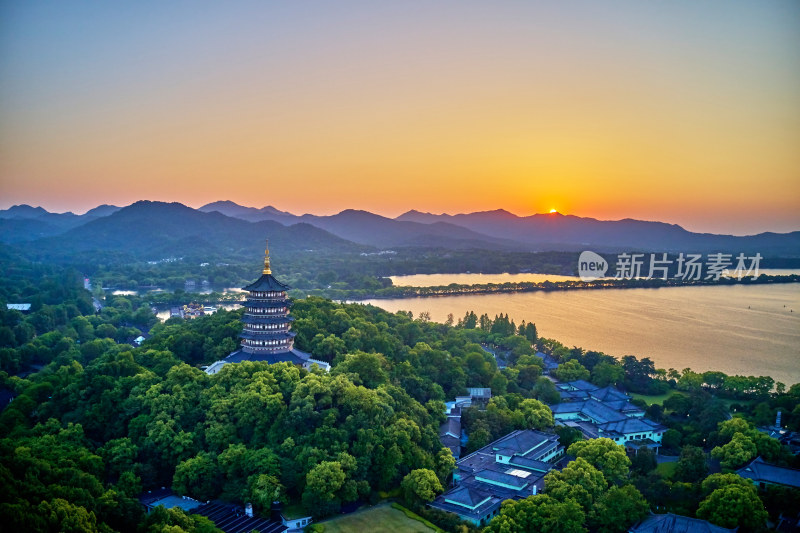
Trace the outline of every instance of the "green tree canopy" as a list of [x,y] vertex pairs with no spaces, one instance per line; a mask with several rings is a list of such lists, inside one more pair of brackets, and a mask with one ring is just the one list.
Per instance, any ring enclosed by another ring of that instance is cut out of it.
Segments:
[[697,516],[720,526],[729,528],[740,527],[740,531],[758,531],[764,529],[767,518],[767,513],[762,502],[759,498],[754,487],[745,487],[738,484],[731,484],[714,490],[706,499],[701,502],[697,512]]
[[415,469],[405,476],[401,484],[404,496],[407,502],[412,503],[426,503],[431,501],[444,490],[435,472],[428,469]]
[[621,487],[614,486],[600,496],[595,503],[590,514],[590,523],[601,533],[610,533],[627,531],[630,526],[648,514],[649,505],[641,493],[631,485],[626,485]]
[[558,368],[553,371],[554,376],[561,381],[568,382],[578,380],[588,380],[590,376],[590,372],[574,358],[560,364]]
[[628,477],[631,462],[626,453],[624,448],[608,438],[598,438],[596,439],[584,440],[573,443],[567,450],[569,454],[584,459],[602,472],[605,478],[611,482],[619,483]]
[[585,518],[585,512],[576,501],[570,498],[562,501],[545,494],[539,494],[518,501],[508,500],[503,503],[499,515],[494,518],[485,530],[488,533],[526,533],[530,532],[555,533],[582,533],[586,531],[583,525]]
[[562,503],[572,498],[588,511],[596,499],[607,489],[608,484],[602,472],[580,456],[572,461],[561,471],[551,471],[545,477],[545,493]]

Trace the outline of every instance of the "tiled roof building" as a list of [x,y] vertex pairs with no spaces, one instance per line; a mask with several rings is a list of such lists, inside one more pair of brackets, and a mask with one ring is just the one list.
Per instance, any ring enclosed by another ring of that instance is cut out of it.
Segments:
[[563,455],[563,447],[559,445],[557,436],[531,430],[517,430],[464,457],[457,462],[457,471],[454,477],[457,486],[436,498],[429,506],[457,514],[462,518],[482,527],[498,514],[502,501],[509,499],[521,499],[537,493],[543,488],[543,477],[552,468],[551,461]]
[[736,529],[729,529],[714,525],[707,521],[700,519],[677,515],[670,513],[664,514],[652,514],[629,529],[628,533],[730,533],[736,531]]
[[736,473],[741,477],[749,479],[760,488],[764,488],[768,485],[779,485],[796,489],[800,489],[800,470],[789,468],[767,463],[759,456],[749,464],[739,469]]

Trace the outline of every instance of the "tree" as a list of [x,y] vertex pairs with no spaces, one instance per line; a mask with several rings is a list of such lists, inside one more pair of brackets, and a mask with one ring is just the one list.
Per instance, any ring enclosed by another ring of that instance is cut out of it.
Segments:
[[98,453],[105,461],[111,474],[116,477],[125,472],[132,470],[138,453],[138,447],[132,443],[130,438],[127,437],[108,441],[102,448],[98,449]]
[[333,513],[339,510],[341,502],[337,494],[344,484],[346,476],[339,461],[323,461],[312,468],[306,476],[306,486],[302,498],[307,508],[315,509],[318,516],[325,516]]
[[388,376],[386,370],[388,363],[383,355],[374,353],[358,352],[354,354],[349,354],[345,356],[344,361],[340,362],[334,369],[332,374],[352,373],[357,375],[363,385],[369,388],[376,388],[380,385],[388,381]]
[[570,360],[560,364],[559,367],[552,371],[553,373],[558,380],[567,382],[579,380],[585,380],[589,379],[590,375],[589,371],[584,367],[575,359],[570,359]]
[[442,484],[445,484],[454,470],[456,462],[451,450],[448,448],[442,448],[437,454],[435,458],[435,470],[438,478]]
[[705,453],[701,448],[694,446],[688,445],[683,447],[675,470],[674,479],[680,481],[694,483],[704,478],[708,472],[707,458]]
[[75,505],[61,498],[57,498],[50,501],[42,501],[38,506],[35,513],[40,516],[49,527],[43,530],[56,531],[67,533],[91,533],[99,531],[96,522],[96,515],[92,512],[88,512],[84,507]]
[[269,512],[272,502],[284,500],[284,488],[276,477],[265,474],[255,474],[249,478],[247,494],[247,501],[251,502],[257,509],[263,512]]
[[569,497],[581,505],[584,510],[589,510],[594,502],[607,488],[608,484],[602,472],[597,469],[583,458],[579,457],[572,461],[561,471],[551,471],[545,477],[545,493],[564,503]]
[[548,406],[537,400],[533,399],[524,399],[520,405],[520,410],[522,414],[526,429],[544,429],[542,428],[553,426],[554,420],[552,412]]
[[173,481],[173,488],[178,494],[191,496],[202,501],[210,500],[219,494],[221,482],[219,470],[214,457],[205,452],[201,452],[196,456],[177,464]]
[[645,516],[649,510],[649,504],[638,490],[630,484],[622,487],[612,487],[598,498],[590,513],[590,523],[602,533],[622,532],[627,530],[630,526]]
[[536,383],[531,391],[532,395],[537,399],[547,404],[552,404],[560,402],[560,394],[551,380],[542,376],[537,379]]
[[657,460],[655,452],[648,448],[640,448],[631,460],[631,468],[635,471],[642,475],[644,475],[656,469],[657,465]]
[[674,429],[668,429],[663,433],[661,445],[665,448],[671,450],[677,450],[680,446],[682,435],[680,432]]
[[753,488],[753,485],[751,481],[733,473],[715,473],[704,479],[701,485],[703,496],[708,496],[713,492],[718,489],[733,485],[737,485],[746,488]]
[[561,425],[555,427],[555,431],[559,438],[559,443],[568,449],[573,443],[583,439],[583,434],[579,429]]
[[711,452],[712,457],[719,459],[721,466],[725,469],[733,470],[743,465],[756,457],[757,451],[757,447],[750,438],[741,433],[736,433],[728,444],[720,447],[715,447]]
[[535,531],[545,533],[582,533],[586,531],[583,525],[585,514],[580,505],[573,499],[567,499],[562,501],[545,494],[539,494],[518,501],[508,500],[503,503],[499,515],[493,519],[484,531],[488,533],[526,533]]
[[764,529],[767,518],[767,513],[762,502],[757,496],[754,486],[746,487],[736,484],[731,484],[715,490],[706,499],[701,502],[697,512],[697,516],[720,526],[728,528],[740,527],[740,531],[755,531]]
[[591,373],[591,382],[599,386],[604,387],[610,385],[616,385],[622,382],[624,378],[625,372],[623,368],[616,364],[605,362],[599,362],[593,369]]
[[606,438],[598,438],[596,439],[584,440],[573,443],[568,449],[569,454],[584,459],[590,464],[600,470],[608,481],[620,483],[628,476],[631,463],[623,447]]
[[435,498],[437,494],[443,491],[442,486],[434,471],[427,469],[415,469],[405,476],[400,485],[407,503],[426,503],[431,501]]

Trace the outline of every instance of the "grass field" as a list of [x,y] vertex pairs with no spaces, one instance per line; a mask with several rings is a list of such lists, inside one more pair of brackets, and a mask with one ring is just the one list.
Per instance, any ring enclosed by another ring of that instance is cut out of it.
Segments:
[[674,474],[677,466],[677,462],[667,462],[665,463],[661,463],[657,465],[656,471],[663,477],[670,479]]
[[684,394],[676,390],[671,390],[665,394],[657,395],[647,395],[635,393],[628,393],[631,397],[641,399],[645,401],[648,406],[655,403],[662,404],[668,398],[675,394]]
[[394,532],[405,533],[433,533],[435,530],[418,521],[408,517],[400,510],[393,508],[388,504],[382,504],[375,507],[330,520],[318,523],[324,527],[324,533],[390,533]]

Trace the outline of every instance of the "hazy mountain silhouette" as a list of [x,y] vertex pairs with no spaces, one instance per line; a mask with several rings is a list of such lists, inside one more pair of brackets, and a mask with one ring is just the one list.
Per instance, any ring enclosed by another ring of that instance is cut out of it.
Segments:
[[109,211],[113,206],[99,206],[83,215],[77,215],[71,212],[61,213],[51,213],[40,207],[33,207],[26,204],[12,206],[6,210],[0,210],[0,241],[10,243],[25,242],[44,237],[58,234],[104,215],[100,214]]
[[208,204],[200,208],[201,211],[216,211],[229,216],[251,221],[259,221],[270,220],[286,224],[305,222],[353,242],[378,247],[416,246],[439,247],[454,249],[467,248],[500,249],[528,248],[524,243],[514,242],[504,238],[495,238],[452,224],[440,222],[429,224],[396,220],[361,210],[347,209],[335,215],[323,216],[307,214],[299,216],[269,206],[259,209],[242,206],[230,201],[221,201]]
[[274,220],[282,223],[286,225],[296,223],[298,217],[292,213],[281,211],[271,206],[266,206],[262,208],[247,207],[239,205],[234,202],[226,200],[209,203],[197,209],[203,212],[211,212],[216,211],[230,217],[234,217],[253,222],[265,220]]
[[606,221],[557,213],[520,217],[501,209],[492,211],[453,215],[436,215],[412,210],[399,216],[396,220],[431,223],[435,221],[445,222],[464,227],[483,234],[510,239],[543,248],[558,248],[567,249],[584,248],[642,250],[684,252],[698,251],[759,252],[780,255],[800,255],[800,231],[783,234],[769,232],[751,236],[737,236],[690,232],[676,224],[629,219]]
[[106,217],[99,218],[55,236],[37,240],[29,245],[44,252],[59,254],[97,250],[127,252],[141,257],[156,258],[175,256],[201,257],[209,255],[228,255],[242,253],[252,256],[255,250],[263,249],[265,236],[269,238],[271,248],[286,252],[309,249],[358,251],[364,248],[308,224],[298,224],[288,227],[274,221],[250,222],[224,215],[218,212],[204,213],[179,203],[140,201],[119,210]]
[[411,246],[448,249],[543,250],[561,250],[634,251],[759,253],[772,256],[800,257],[800,231],[783,234],[769,232],[751,236],[739,236],[693,233],[675,224],[627,219],[611,221],[553,213],[521,217],[502,209],[457,215],[424,213],[413,210],[393,219],[365,211],[348,209],[331,216],[297,215],[268,206],[261,208],[245,207],[230,201],[213,202],[196,210],[178,203],[140,201],[123,208],[103,204],[81,216],[70,213],[50,213],[39,207],[20,205],[0,211],[0,242],[21,245],[29,241],[53,251],[124,250],[139,254],[170,249],[187,252],[188,243],[196,243],[195,255],[201,254],[204,247],[208,252],[228,254],[260,246],[264,237],[277,238],[276,244],[289,250],[306,249],[364,250],[363,245],[381,249]]

